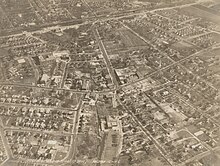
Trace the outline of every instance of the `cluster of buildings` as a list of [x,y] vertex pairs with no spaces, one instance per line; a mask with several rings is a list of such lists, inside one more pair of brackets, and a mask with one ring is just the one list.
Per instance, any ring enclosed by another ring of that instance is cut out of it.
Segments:
[[105,64],[103,58],[102,54],[100,51],[94,36],[93,32],[90,27],[90,24],[84,25],[72,28],[51,30],[51,31],[39,34],[35,34],[42,40],[45,40],[48,44],[53,45],[59,45],[58,51],[55,51],[37,55],[33,57],[39,73],[39,78],[37,84],[40,86],[54,87],[54,86],[68,89],[83,90],[92,90],[99,91],[105,89],[109,89],[113,86]]
[[[193,54],[196,53],[197,49],[198,48],[196,48],[192,45],[187,44],[189,43],[183,42],[184,43],[179,42],[181,43],[176,43],[176,45],[173,45],[170,49],[169,47],[164,50],[165,53],[174,61],[178,61],[182,59],[187,57],[188,56]],[[186,47],[181,47],[180,48],[181,44],[185,44]]]
[[184,28],[177,30],[174,32],[175,34],[181,37],[186,37],[195,36],[201,34],[205,32],[204,29],[195,27],[184,27]]
[[168,17],[170,19],[180,22],[188,22],[194,19],[194,17],[189,15],[187,15],[182,12],[181,12],[180,8],[179,11],[177,7],[176,9],[171,9],[161,10],[157,10],[155,13],[164,17]]
[[[218,34],[209,33],[211,32],[207,28],[213,29],[216,26],[213,22],[211,28],[206,26],[207,21],[203,20],[202,22],[200,17],[194,16],[180,9],[168,9],[166,10],[159,10],[155,12],[149,12],[141,16],[135,17],[131,19],[124,19],[123,22],[148,40],[153,44],[159,47],[171,45],[179,41],[186,41],[201,48],[206,48],[211,46],[219,42],[218,38],[213,36],[218,35]],[[196,23],[196,22],[200,21],[200,24]]]
[[66,0],[61,2],[59,1],[52,1],[40,0],[36,0],[31,3],[32,5],[33,3],[33,7],[37,12],[38,10],[39,14],[42,18],[42,22],[45,23],[51,23],[63,21],[62,22],[73,20],[81,19],[86,18],[92,14],[88,11],[88,6],[80,1],[81,0],[76,0],[72,1]]
[[[113,93],[95,94],[97,93],[89,93],[84,96],[83,102],[83,106],[79,113],[78,124],[78,133],[83,136],[77,137],[80,139],[77,145],[78,147],[78,151],[77,153],[78,159],[84,158],[87,163],[96,164],[94,163],[112,164],[116,163],[117,158],[120,154],[122,146],[122,129],[121,122],[119,114],[120,108],[118,108],[118,104],[115,97]],[[98,142],[93,143],[93,145],[88,143],[96,141],[94,140],[98,138]],[[100,145],[99,146],[98,151],[94,151],[96,146]],[[86,139],[83,137],[89,137]],[[82,150],[82,145],[84,148]],[[87,151],[85,154],[85,149]],[[83,146],[87,145],[86,147]],[[93,154],[90,153],[93,152]]]
[[11,60],[10,63],[5,63],[3,64],[4,68],[3,70],[4,74],[4,79],[8,81],[17,82],[25,82],[30,84],[34,82],[34,78],[35,76],[34,71],[31,65],[28,60],[29,59],[24,58],[20,58],[16,60]]
[[146,164],[150,164],[148,165],[154,164],[153,160],[155,160],[162,165],[166,166],[169,165],[168,163],[163,157],[160,153],[158,148],[156,147],[154,143],[147,135],[143,129],[139,126],[131,115],[125,110],[121,109],[123,114],[120,119],[121,119],[123,136],[122,143],[122,147],[119,159],[119,163],[127,165]]
[[[3,52],[3,56],[1,56],[1,70],[3,74],[3,79],[7,81],[14,82],[33,84],[35,81],[35,71],[32,65],[32,63],[28,57],[28,55],[34,55],[37,53],[45,51],[45,50],[47,46],[43,44],[37,39],[33,37],[28,36],[24,34],[12,36],[7,37],[3,37],[0,39],[1,41],[0,47],[2,47]],[[41,46],[42,50],[40,48]]]
[[118,20],[110,20],[112,21],[102,22],[101,22],[98,24],[97,25],[100,36],[106,47],[106,48],[109,52],[115,49],[122,48],[120,47],[126,46],[124,42],[123,41],[123,36],[122,31],[121,33],[123,27],[122,26]]
[[219,38],[219,34],[215,33],[206,33],[208,34],[203,34],[199,36],[192,38],[190,41],[197,46],[203,48],[207,48],[219,43],[220,42]]
[[36,54],[39,55],[37,54],[42,54],[50,52],[54,49],[55,49],[55,47],[51,45],[48,45],[45,43],[40,42],[42,43],[34,43],[30,45],[21,45],[17,47],[15,47],[9,48],[9,52],[14,56],[16,57],[16,56],[20,57],[29,55],[30,56],[35,56]]
[[76,54],[89,53],[93,53],[97,51],[98,51],[98,46],[96,43],[95,38],[93,34],[93,32],[91,28],[89,28],[93,25],[89,23],[88,24],[71,26],[64,28],[60,27],[56,27],[50,30],[46,30],[45,32],[40,33],[36,33],[35,36],[38,37],[44,41],[51,45],[55,45],[59,46],[59,50],[67,50],[71,53],[73,57],[72,56],[73,60]]
[[[214,22],[210,23],[205,15],[206,20],[190,13],[187,7],[140,12],[147,8],[153,9],[164,5],[150,1],[141,3],[137,1],[119,0],[94,1],[88,0],[61,0],[37,0],[21,1],[19,6],[17,1],[13,0],[9,3],[5,1],[0,2],[3,7],[0,13],[0,29],[2,28],[1,19],[5,19],[6,27],[33,27],[37,25],[67,23],[61,25],[49,27],[0,38],[0,70],[2,78],[0,84],[0,134],[5,138],[0,141],[7,146],[0,146],[0,163],[9,158],[26,160],[32,162],[44,162],[58,165],[62,162],[67,164],[71,162],[83,161],[85,165],[102,165],[102,161],[110,165],[156,165],[204,165],[204,160],[190,161],[201,155],[211,153],[219,148],[220,114],[219,85],[219,35],[217,31],[217,26]],[[89,18],[95,18],[105,16],[102,21],[90,22]],[[82,24],[73,25],[76,20],[88,20]],[[134,12],[134,15],[126,17],[126,12]],[[202,6],[196,6],[197,10],[206,10]],[[185,3],[181,0],[176,0],[175,3]],[[9,148],[9,152],[7,157],[5,148]],[[112,16],[120,16],[124,16],[117,19]],[[173,1],[167,4],[172,6]],[[110,21],[108,17],[115,18]]]
[[41,23],[41,19],[35,12],[31,5],[28,1],[24,1],[18,2],[14,0],[12,1],[2,1],[0,4],[5,17],[6,17],[7,23],[5,20],[6,26],[7,24],[11,25],[10,28],[11,29],[25,28],[33,26],[38,25]]
[[163,17],[161,17],[153,13],[147,13],[143,15],[142,15],[129,19],[124,19],[122,20],[124,24],[131,28],[140,35],[142,36],[152,44],[156,45],[154,46],[162,47],[165,45],[170,45],[178,41],[180,40],[176,37],[176,36],[169,32],[169,29],[177,28],[179,27],[174,25],[177,24],[181,24],[177,22],[175,22],[175,24],[169,20]]
[[41,69],[37,68],[40,62],[39,58],[42,55],[48,54],[52,54],[52,50],[54,49],[54,46],[47,45],[47,44],[34,37],[29,34],[24,34],[6,37],[2,37],[0,46],[4,51],[4,56],[1,57],[1,69],[5,80],[8,81],[19,83],[23,83],[30,84],[34,85],[37,81],[38,77],[40,77],[41,71]]
[[[1,123],[4,127],[4,131],[0,131],[4,138],[4,145],[9,148],[9,153],[7,157],[17,159],[19,158],[30,162],[37,161],[46,161],[51,162],[64,160],[68,156],[72,142],[70,141],[73,139],[72,134],[74,129],[76,116],[76,109],[78,105],[79,96],[72,92],[60,90],[46,90],[42,91],[42,88],[37,87],[35,88],[26,87],[2,86],[0,91],[1,96],[0,109]],[[2,146],[2,158],[4,154],[4,146]]]
[[[174,164],[178,164],[208,150],[195,136],[187,130],[184,129],[184,122],[188,117],[184,114],[171,105],[168,101],[163,101],[165,97],[170,95],[168,91],[162,88],[160,90],[159,88],[153,92],[134,90],[129,93],[122,94],[121,99],[123,104],[131,111],[133,116],[140,122],[140,125],[144,131],[149,134],[151,138],[158,147],[161,148],[162,153],[164,154],[168,161]],[[169,101],[174,102],[170,98]]]
[[109,74],[104,62],[103,61],[99,61],[91,62],[93,61],[89,62],[73,62],[68,65],[67,73],[64,84],[64,87],[70,89],[85,90],[98,91],[106,89],[111,89],[113,85]]
[[31,37],[28,37],[24,34],[19,35],[2,37],[0,39],[0,43],[1,47],[18,47],[22,45],[30,45],[41,42],[35,38]]
[[20,127],[30,129],[37,130],[52,131],[71,132],[73,127],[72,120],[73,122],[74,115],[74,111],[62,110],[55,110],[48,108],[40,108],[12,106],[4,106],[4,105],[0,107],[0,115],[5,118],[4,119],[4,125],[9,127],[20,128]]
[[84,103],[83,107],[80,111],[80,116],[78,120],[78,133],[94,133],[98,134],[99,127],[98,124],[98,120],[97,113],[94,107],[97,99],[97,95],[86,95],[85,100],[84,98]]
[[83,4],[80,0],[68,1],[70,0],[60,1],[35,0],[27,1],[22,1],[18,3],[16,0],[9,1],[11,2],[2,1],[0,4],[3,10],[1,12],[1,29],[6,31],[9,29],[13,30],[22,29],[33,29],[38,27],[39,26],[51,24],[55,24],[63,22],[73,22],[78,20],[79,19],[83,19],[93,15],[89,12],[88,7],[84,2]]
[[70,61],[69,52],[70,51],[64,50],[62,51],[56,51],[49,53],[37,56],[32,57],[34,62],[36,66],[36,70],[38,71],[37,85],[43,87],[61,87],[62,85],[64,75],[66,66],[69,61]]
[[2,86],[0,90],[1,93],[0,98],[0,102],[4,104],[12,104],[27,105],[43,107],[68,108],[75,109],[77,106],[78,102],[78,98],[80,98],[81,94],[76,94],[76,93],[63,90],[46,90],[42,91],[42,88],[33,88],[35,89],[25,87],[9,86]]
[[[20,132],[16,131],[11,130],[13,131],[5,131],[5,135],[12,152],[14,158],[21,158],[32,161],[35,160],[42,160],[53,161],[57,159],[55,158],[60,158],[60,160],[64,159],[67,155],[71,142],[71,136],[63,136],[61,135],[59,136],[51,134],[40,133],[36,132],[29,132],[23,131],[25,132],[19,131]],[[62,158],[59,156],[62,155]]]
[[124,84],[129,83],[142,78],[150,74],[156,70],[160,69],[170,64],[171,64],[171,62],[166,56],[162,55],[155,49],[150,46],[146,46],[145,48],[138,49],[136,48],[128,50],[118,51],[118,53],[113,56],[111,56],[111,62],[114,68],[119,81],[120,81],[120,84]]
[[129,10],[136,10],[140,8],[141,6],[142,5],[137,5],[133,4],[127,0],[120,0],[116,1],[116,0],[111,1],[111,0],[102,1],[96,0],[97,1],[86,0],[86,1],[91,8],[95,11],[96,15],[102,16],[107,15],[107,16],[113,14],[117,13],[122,13],[122,11]]
[[[119,94],[121,100],[123,104],[132,114],[139,121],[141,126],[146,130],[164,151],[164,153],[170,161],[176,164],[181,163],[201,153],[215,149],[218,145],[218,139],[215,131],[219,131],[218,124],[218,113],[217,113],[219,105],[217,101],[218,95],[218,91],[203,79],[195,76],[182,67],[178,66],[175,66],[163,71],[160,75],[156,74],[151,77],[154,81],[150,81],[146,82],[148,88],[143,88],[145,83],[143,81],[142,86],[132,86],[124,88]],[[150,83],[152,87],[149,87]]]

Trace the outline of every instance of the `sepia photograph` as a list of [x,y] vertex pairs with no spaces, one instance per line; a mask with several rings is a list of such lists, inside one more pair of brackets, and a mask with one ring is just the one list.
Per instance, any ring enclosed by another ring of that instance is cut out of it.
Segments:
[[220,0],[0,0],[0,166],[220,166]]

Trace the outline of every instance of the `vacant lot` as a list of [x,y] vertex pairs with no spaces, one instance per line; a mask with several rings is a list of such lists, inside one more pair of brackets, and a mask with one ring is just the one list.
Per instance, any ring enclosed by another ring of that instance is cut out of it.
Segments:
[[119,31],[121,35],[123,41],[127,47],[138,46],[142,46],[147,44],[141,39],[130,31],[125,29],[122,29]]

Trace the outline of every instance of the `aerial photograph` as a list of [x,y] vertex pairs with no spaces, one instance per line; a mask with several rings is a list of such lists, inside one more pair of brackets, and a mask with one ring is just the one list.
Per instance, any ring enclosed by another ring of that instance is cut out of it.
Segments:
[[0,166],[220,166],[220,0],[0,0]]

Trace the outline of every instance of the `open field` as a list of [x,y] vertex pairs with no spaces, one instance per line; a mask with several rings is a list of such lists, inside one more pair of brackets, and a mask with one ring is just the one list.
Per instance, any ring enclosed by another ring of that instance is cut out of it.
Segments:
[[181,8],[182,11],[191,15],[197,16],[198,17],[203,18],[207,20],[215,23],[219,25],[220,25],[220,15],[218,15],[214,14],[209,11],[205,10],[203,10],[194,6],[191,6],[187,7]]
[[121,35],[123,41],[127,47],[136,46],[142,46],[147,44],[141,39],[128,30],[124,29],[123,29],[119,31]]

